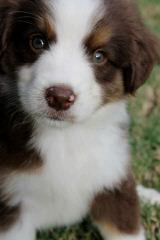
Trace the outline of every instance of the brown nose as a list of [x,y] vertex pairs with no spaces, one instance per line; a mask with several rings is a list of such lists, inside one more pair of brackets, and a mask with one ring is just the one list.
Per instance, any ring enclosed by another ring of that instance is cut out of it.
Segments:
[[74,104],[76,97],[74,93],[70,88],[63,86],[53,86],[55,87],[51,87],[46,90],[46,100],[48,104],[49,107],[53,108],[57,111],[62,111],[67,110]]

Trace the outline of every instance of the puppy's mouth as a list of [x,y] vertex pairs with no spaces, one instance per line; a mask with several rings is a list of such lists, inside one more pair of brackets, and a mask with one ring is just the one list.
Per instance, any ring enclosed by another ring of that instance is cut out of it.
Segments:
[[56,112],[54,113],[48,113],[46,117],[49,119],[55,121],[53,120],[58,121],[65,121],[67,118],[66,114],[62,112]]
[[53,110],[44,112],[42,112],[34,115],[37,115],[34,117],[37,117],[41,119],[46,119],[51,121],[68,122],[74,122],[74,117],[70,115],[67,111],[60,111]]
[[53,117],[48,117],[49,119],[55,121],[53,120],[58,121],[65,121],[65,118],[60,116],[51,116]]

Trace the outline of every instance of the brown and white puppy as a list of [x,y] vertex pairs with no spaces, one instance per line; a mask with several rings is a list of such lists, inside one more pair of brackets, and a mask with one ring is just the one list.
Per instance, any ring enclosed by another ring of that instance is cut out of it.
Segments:
[[130,169],[130,157],[127,133],[129,119],[126,109],[126,96],[133,93],[146,80],[158,58],[158,52],[156,40],[145,27],[140,18],[137,10],[131,0],[16,0],[0,0],[0,31],[1,35],[0,44],[0,240],[35,240],[36,230],[47,228],[51,226],[66,226],[80,221],[89,213],[99,228],[105,240],[142,240],[146,238],[141,227],[139,213],[139,206],[133,178]]

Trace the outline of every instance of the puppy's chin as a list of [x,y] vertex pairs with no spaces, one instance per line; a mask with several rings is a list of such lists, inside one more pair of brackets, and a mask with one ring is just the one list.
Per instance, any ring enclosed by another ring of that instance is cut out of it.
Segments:
[[53,128],[64,128],[72,126],[73,124],[77,122],[76,119],[72,117],[67,115],[67,114],[59,112],[61,113],[58,113],[58,112],[54,114],[49,113],[43,114],[33,114],[32,118],[33,117],[38,127],[39,126],[45,126]]
[[50,128],[67,128],[73,125],[74,124],[66,120],[57,120],[45,117],[44,118],[40,117],[42,118],[37,118],[36,121],[38,125],[43,126],[41,125],[46,126]]
[[[29,109],[27,109],[27,112],[31,115],[33,120],[37,126],[46,126],[54,128],[54,127],[59,128],[67,127],[75,125],[83,124],[86,122],[87,122],[96,115],[96,112],[102,108],[99,105],[98,107],[94,109],[88,108],[85,109],[81,108],[82,106],[78,108],[70,109],[66,111],[57,111],[53,109],[48,108],[43,106],[43,108],[37,107],[34,109],[29,111]],[[37,108],[38,110],[38,111],[36,110]]]

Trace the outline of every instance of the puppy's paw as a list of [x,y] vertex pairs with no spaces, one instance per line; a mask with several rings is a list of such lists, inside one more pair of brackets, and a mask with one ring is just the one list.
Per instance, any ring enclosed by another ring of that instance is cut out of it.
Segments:
[[104,240],[146,240],[145,233],[143,229],[142,229],[136,234],[124,234],[116,232],[111,233],[110,231],[110,233],[104,230],[105,229],[100,229],[100,231]]
[[155,190],[150,188],[146,188],[143,186],[139,185],[138,187],[137,185],[137,191],[139,196],[142,201],[147,202],[153,204],[160,204],[160,192],[159,192]]

